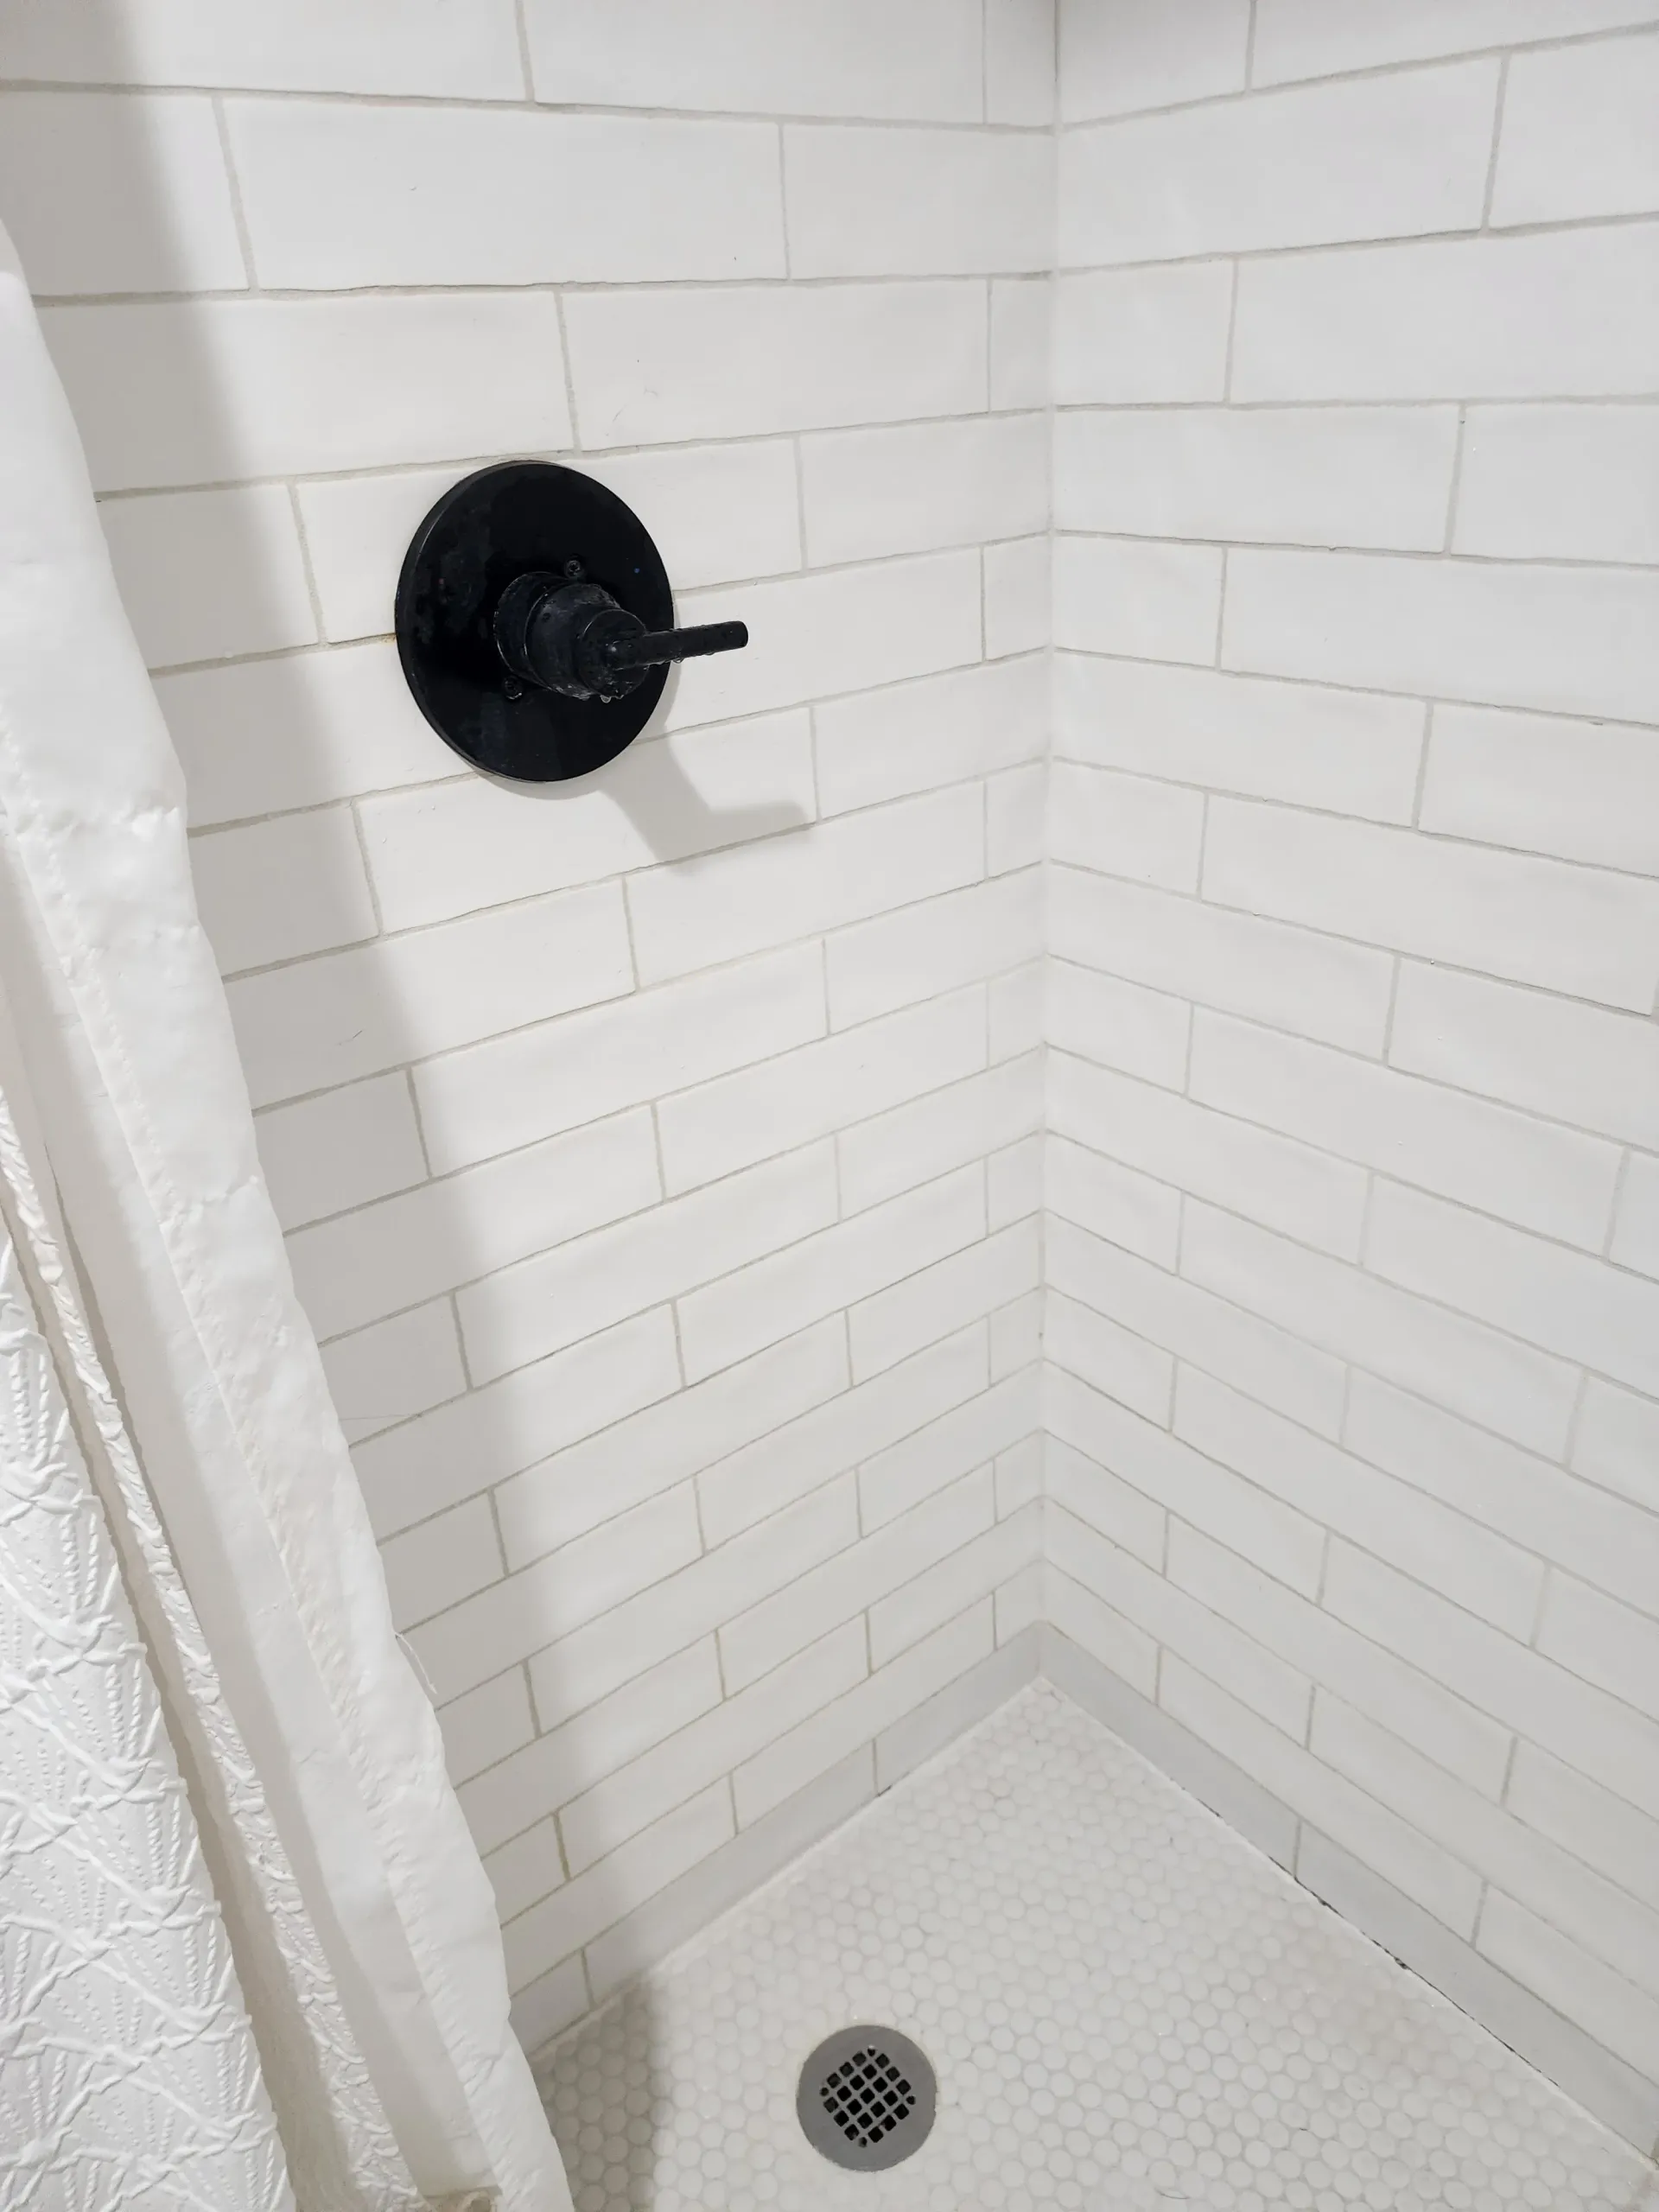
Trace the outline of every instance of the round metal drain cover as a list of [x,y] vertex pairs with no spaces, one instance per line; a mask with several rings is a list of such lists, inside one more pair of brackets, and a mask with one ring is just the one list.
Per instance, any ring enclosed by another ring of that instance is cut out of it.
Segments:
[[892,2028],[861,2024],[839,2031],[817,2045],[802,2068],[798,2091],[798,2118],[809,2143],[831,2163],[853,2171],[871,2171],[895,2166],[921,2146],[932,2127],[936,2106],[936,2078],[931,2063],[913,2041]]

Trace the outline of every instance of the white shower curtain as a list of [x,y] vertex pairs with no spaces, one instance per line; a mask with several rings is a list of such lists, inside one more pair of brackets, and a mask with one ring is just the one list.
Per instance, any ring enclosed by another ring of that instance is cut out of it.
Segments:
[[493,1898],[445,1775],[435,1720],[395,1640],[374,1543],[263,1183],[222,988],[194,910],[180,771],[113,584],[77,438],[10,243],[0,230],[0,2207],[72,2212],[187,2205],[209,2212],[397,2212],[476,2197],[510,2212],[568,2212],[569,2194],[525,2063],[512,2037]]

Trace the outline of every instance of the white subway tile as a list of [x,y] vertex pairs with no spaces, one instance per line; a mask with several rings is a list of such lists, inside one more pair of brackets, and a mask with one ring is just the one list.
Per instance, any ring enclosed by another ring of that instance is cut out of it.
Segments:
[[864,1463],[859,1470],[858,1486],[861,1525],[868,1530],[880,1526],[1023,1440],[1032,1433],[1039,1418],[1039,1378],[1037,1369],[1028,1368],[998,1382],[981,1398],[956,1409]]
[[1044,1622],[1047,1625],[1149,1701],[1156,1697],[1159,1657],[1158,1644],[1052,1562],[1044,1570]]
[[1067,1516],[1062,1508],[1054,1514],[1057,1555],[1065,1562],[1065,1573],[1114,1610],[1211,1680],[1224,1681],[1232,1694],[1296,1743],[1304,1740],[1313,1687],[1303,1675],[1155,1571]]
[[1454,409],[1343,409],[1160,410],[1062,411],[1055,424],[1056,524],[1059,528],[1168,537],[1438,550],[1444,541],[1458,424]]
[[477,1389],[357,1448],[353,1459],[376,1534],[388,1536],[677,1390],[680,1382],[671,1320],[665,1309],[658,1309],[481,1389]]
[[364,843],[383,921],[388,930],[415,928],[468,912],[804,825],[813,813],[811,741],[807,715],[798,711],[634,745],[605,770],[603,782],[586,778],[526,789],[480,775],[368,798],[359,805]]
[[550,1816],[485,1859],[484,1865],[494,1894],[497,1913],[504,1923],[547,1896],[562,1884],[565,1877],[560,1859],[556,1823]]
[[385,1195],[424,1179],[427,1169],[407,1080],[397,1074],[378,1077],[262,1114],[255,1120],[255,1133],[268,1190],[280,1222],[286,1230]]
[[1052,385],[1052,345],[1053,293],[1051,279],[1045,277],[1000,278],[993,282],[990,294],[989,404],[993,409],[1047,408]]
[[1486,60],[1274,92],[1069,131],[1061,139],[1059,265],[1071,267],[1150,261],[1474,228],[1481,220],[1497,92],[1498,63]]
[[459,1791],[462,1806],[478,1847],[486,1852],[598,1783],[719,1704],[722,1694],[714,1638],[707,1637],[642,1672],[597,1701],[581,1706],[567,1704],[555,1692],[541,1700],[545,1731]]
[[1604,1594],[1558,1572],[1552,1573],[1537,1639],[1537,1649],[1573,1672],[1655,1719],[1659,1719],[1659,1621],[1651,1617],[1659,1599],[1649,1592],[1649,1612],[1641,1615]]
[[1337,1541],[1332,1545],[1322,1604],[1363,1634],[1435,1675],[1444,1685],[1652,1816],[1659,1814],[1659,1732],[1646,1717],[1383,1565]]
[[656,982],[855,921],[976,880],[982,873],[982,800],[971,786],[900,802],[700,859],[650,871],[630,881],[628,895],[641,981]]
[[1659,2072],[1659,2002],[1624,1976],[1587,1955],[1581,1944],[1495,1889],[1484,1901],[1478,1941],[1479,1950],[1648,2078]]
[[[1179,1244],[1180,1193],[1175,1188],[1048,1128],[1045,1137],[1045,1198],[1050,1211],[1061,1219],[1166,1268],[1174,1268]],[[1103,1141],[1104,1131],[1090,1135]]]
[[1038,1050],[1043,1043],[1043,1006],[1042,963],[1033,961],[993,979],[987,992],[990,1055],[994,1065]]
[[805,1575],[725,1624],[719,1633],[723,1670],[728,1690],[741,1691],[815,1641],[851,1624],[857,1631],[858,1662],[851,1679],[863,1675],[864,1624],[856,1617],[995,1524],[992,1477],[988,1465],[846,1548]]
[[[0,94],[0,198],[8,229],[36,296],[241,289],[248,283],[236,229],[228,174],[211,104],[201,96],[156,97],[131,92],[9,91]],[[8,23],[0,66],[14,74],[13,24]]]
[[717,1706],[627,1766],[613,1772],[563,1808],[559,1821],[574,1874],[603,1859],[642,1828],[699,1790],[721,1779],[737,1764],[865,1677],[868,1669],[861,1623],[849,1623],[817,1641],[804,1637],[790,1649],[799,1656],[760,1679],[728,1674],[728,1695]]
[[157,678],[155,688],[185,772],[192,825],[198,827],[317,804],[448,773],[454,761],[413,704],[392,646],[377,644],[185,671]]
[[976,411],[987,403],[987,342],[984,285],[976,281],[601,292],[573,295],[564,302],[571,371],[583,444],[601,446],[739,435]]
[[1178,12],[1156,0],[1060,0],[1061,114],[1066,122],[1172,105],[1244,89],[1251,10],[1249,0],[1188,0]]
[[1173,1580],[1325,1688],[1374,1719],[1492,1800],[1503,1791],[1513,1739],[1510,1732],[1427,1674],[1355,1631],[1203,1534],[1178,1520],[1169,1529],[1168,1571]]
[[1036,1287],[988,1316],[992,1380],[1003,1381],[1040,1358],[1042,1350],[1042,1307],[1044,1293]]
[[[924,1569],[904,1586],[870,1607],[869,1629],[872,1666],[879,1669],[988,1594],[999,1595],[1014,1578],[1040,1570],[1043,1524],[1040,1507],[1033,1506],[1007,1523],[992,1529]],[[998,1643],[1008,1641],[1003,1605],[998,1605]]]
[[690,1484],[623,1515],[563,1548],[557,1554],[500,1580],[423,1624],[410,1639],[442,1699],[454,1696],[598,1618],[613,1616],[620,1605],[694,1560],[702,1549]]
[[1051,135],[796,124],[784,130],[784,176],[791,275],[798,278],[917,275],[931,276],[1046,270],[1052,264],[1054,221],[1054,142]]
[[[1435,711],[1420,819],[1424,829],[1659,876],[1659,750],[1649,732],[1487,709],[1440,706]],[[1656,481],[1659,481],[1659,449],[1655,448]]]
[[978,121],[982,111],[982,10],[976,0],[916,0],[899,15],[876,0],[793,0],[786,20],[766,0],[705,0],[693,17],[672,0],[615,0],[598,13],[578,0],[529,0],[527,20],[537,99],[564,104]]
[[1153,659],[1209,664],[1215,657],[1220,618],[1223,554],[1212,547],[1147,540],[1062,536],[1054,548],[1054,643],[1062,647]]
[[1198,791],[1145,778],[1057,760],[1048,773],[1049,851],[1057,861],[1171,890],[1196,892],[1203,839],[1204,798]]
[[[978,1325],[966,1330],[771,1431],[699,1476],[698,1489],[708,1541],[718,1546],[894,1443],[983,1392],[988,1381],[986,1332]],[[839,1319],[824,1325],[840,1331]]]
[[[257,280],[267,288],[317,290],[359,287],[641,283],[784,275],[785,261],[777,131],[763,124],[378,104],[286,101],[230,101],[226,123]],[[558,219],[553,211],[579,204],[581,220]]]
[[385,1543],[380,1552],[394,1624],[401,1632],[499,1580],[502,1572],[501,1556],[488,1501],[480,1497],[466,1503]]
[[1201,1010],[1195,1014],[1189,1093],[1194,1098],[1551,1236],[1599,1251],[1611,1217],[1620,1154],[1615,1146],[1370,1062]]
[[1336,1436],[1341,1422],[1344,1378],[1339,1358],[1320,1350],[1256,1311],[1253,1299],[1235,1302],[1072,1225],[1051,1218],[1046,1248],[1047,1280],[1057,1287],[1322,1434]]
[[[1182,1268],[1192,1280],[1341,1359],[1347,1359],[1519,1442],[1553,1456],[1565,1441],[1576,1383],[1576,1370],[1371,1274],[1302,1248],[1227,1214],[1190,1200],[1184,1222]],[[1448,1286],[1440,1282],[1430,1296],[1444,1296]]]
[[915,1272],[851,1306],[848,1324],[854,1375],[860,1382],[892,1366],[1038,1287],[1041,1270],[1040,1235],[1038,1222],[1032,1216]]
[[342,807],[297,814],[200,836],[191,841],[190,855],[198,911],[223,974],[346,946],[377,935],[375,913],[351,811]]
[[1065,276],[1056,281],[1054,296],[1054,400],[1058,405],[1219,401],[1226,390],[1233,275],[1225,263],[1211,264]]
[[1203,883],[1206,899],[1510,978],[1643,1011],[1650,1005],[1659,978],[1659,887],[1598,871],[1274,806],[1217,799],[1209,808]]
[[1630,1157],[1620,1195],[1610,1255],[1617,1263],[1659,1278],[1659,1161],[1646,1154]]
[[1066,1052],[1169,1087],[1184,1087],[1191,1009],[1184,1001],[1058,959],[1046,964],[1045,1041]]
[[292,1233],[288,1247],[296,1287],[319,1335],[332,1336],[511,1266],[515,1262],[653,1205],[660,1188],[649,1113],[637,1110],[391,1197]]
[[[832,1147],[825,1143],[760,1166],[569,1242],[474,1282],[457,1300],[469,1366],[476,1377],[486,1381],[755,1261],[834,1220],[836,1207]],[[821,1307],[771,1329],[711,1365],[725,1364],[791,1333],[829,1308]]]
[[1408,962],[1402,963],[1389,1057],[1401,1066],[1592,1129],[1652,1146],[1659,1140],[1659,1037],[1649,1020]]
[[631,988],[632,975],[620,891],[611,884],[526,903],[240,979],[227,994],[245,1071],[255,1105],[296,1096],[480,1039],[546,1016],[617,995]]
[[1659,578],[1626,570],[1465,561],[1428,562],[1378,556],[1243,550],[1230,556],[1222,659],[1229,666],[1497,704],[1638,720],[1659,717]]
[[1028,1160],[1019,1140],[1033,1137],[1041,1125],[1043,1102],[1042,1065],[1034,1052],[937,1090],[841,1132],[837,1141],[842,1211],[855,1213],[976,1159],[988,1158],[988,1174],[995,1185],[1001,1166],[1009,1177],[999,1220],[994,1217],[999,1202],[993,1189],[993,1227],[1037,1210],[1041,1192],[1031,1186],[1038,1146],[1033,1141]]
[[1541,1560],[1421,1491],[1395,1479],[1189,1367],[1184,1367],[1177,1382],[1173,1431],[1194,1447],[1363,1548],[1523,1642],[1531,1633],[1545,1574]]
[[1046,535],[986,546],[983,552],[985,618],[985,651],[990,658],[1046,649],[1052,632],[1052,543]]
[[1043,1331],[1044,1356],[1141,1416],[1162,1427],[1168,1424],[1174,1374],[1173,1356],[1104,1316],[1052,1290],[1046,1294]]
[[1329,74],[1529,41],[1567,37],[1653,20],[1659,13],[1654,0],[1395,0],[1384,10],[1366,0],[1261,0],[1254,53],[1255,83]]
[[1512,1813],[1647,1904],[1659,1907],[1659,1824],[1524,1740],[1518,1745],[1505,1802]]
[[740,1824],[747,1827],[844,1757],[957,1679],[995,1649],[991,1599],[987,1598],[874,1674],[862,1683],[735,1771],[733,1780]]
[[1204,1529],[1310,1599],[1319,1592],[1325,1533],[1314,1520],[1072,1377],[1058,1370],[1051,1370],[1045,1411],[1055,1434],[1179,1516]]
[[[309,299],[268,298],[61,307],[47,310],[42,321],[99,489],[111,490],[405,464],[487,453],[557,448],[569,442],[556,298],[544,291],[448,292]],[[107,374],[112,357],[124,363],[119,379]]]
[[322,1364],[346,1440],[356,1442],[461,1394],[467,1387],[453,1311],[446,1300],[422,1306],[335,1340],[321,1349]]
[[[1167,1543],[1168,1516],[1160,1503],[1058,1435],[1051,1424],[1045,1435],[1046,1500],[1156,1570],[1163,1567]],[[1052,1376],[1046,1387],[1050,1392],[1065,1387]]]
[[[682,1352],[688,1379],[697,1379],[839,1308],[851,1304],[983,1236],[985,1226],[982,1173],[976,1167],[963,1170],[850,1219],[817,1230],[791,1247],[753,1262],[678,1300]],[[774,1231],[766,1240],[774,1248],[784,1241]]]
[[991,777],[986,786],[987,870],[991,875],[1034,867],[1045,858],[1047,773],[1044,764],[1035,763]]
[[456,1788],[530,1742],[536,1733],[526,1677],[522,1669],[514,1669],[442,1707],[436,1714],[443,1738],[448,1776]]
[[657,1119],[666,1189],[676,1193],[839,1129],[983,1068],[986,1054],[983,992],[975,988],[841,1033],[658,1103]]
[[[1659,564],[1659,405],[1560,405],[1472,408],[1465,429],[1452,550],[1503,557]],[[1649,42],[1659,55],[1659,37]]]
[[1096,1145],[1123,1162],[1175,1187],[1223,1205],[1309,1243],[1351,1259],[1358,1256],[1368,1179],[1360,1168],[1249,1123],[1062,1052],[1051,1058],[1048,1123],[1057,1135]]
[[1490,219],[1496,226],[1653,213],[1659,206],[1659,147],[1652,124],[1659,104],[1659,37],[1651,34],[1516,55],[1510,61]]
[[1618,1961],[1649,1984],[1659,1974],[1659,1918],[1649,1914],[1553,1846],[1418,1757],[1414,1749],[1336,1700],[1322,1694],[1316,1700],[1311,1747],[1499,1886],[1544,1910],[1586,1951]]
[[539,1705],[556,1697],[573,1707],[605,1694],[655,1660],[710,1633],[747,1605],[798,1579],[824,1559],[855,1541],[859,1534],[854,1484],[850,1478],[825,1485],[727,1543],[717,1545],[690,1566],[599,1617],[531,1662],[531,1678]]
[[511,6],[506,0],[481,0],[461,17],[443,0],[365,0],[347,10],[320,9],[279,12],[225,7],[219,0],[143,0],[121,13],[118,35],[109,19],[76,9],[29,8],[6,22],[3,58],[8,76],[104,84],[118,76],[134,83],[254,86],[262,88],[518,99],[524,90]]
[[728,1370],[626,1417],[597,1434],[569,1445],[497,1487],[496,1504],[508,1567],[516,1569],[607,1518],[753,1445],[846,1390],[849,1376],[843,1329],[837,1319],[823,1322]]
[[569,1883],[505,1925],[502,1934],[509,1988],[516,1993],[715,1852],[734,1834],[730,1794],[723,1781],[701,1793],[620,1848],[607,1861]]
[[671,727],[752,714],[839,692],[861,690],[976,661],[982,653],[980,559],[969,550],[693,594],[677,609],[679,620],[697,623],[741,618],[751,627],[751,644],[743,652],[692,659],[678,671],[665,710]]
[[1160,776],[1242,795],[1270,798],[1377,820],[1404,822],[1411,819],[1426,714],[1419,702],[1217,671],[1061,653],[1055,664],[1056,755]]
[[1047,688],[1043,662],[1033,658],[995,665],[982,664],[873,692],[831,700],[814,705],[818,796],[823,814],[834,814],[986,774],[1033,759],[1046,748]]
[[1590,1480],[1619,1492],[1655,1512],[1659,1512],[1659,1404],[1592,1377],[1588,1382],[1571,1457],[1573,1468]]
[[643,1104],[813,1039],[825,1031],[822,965],[816,945],[773,953],[614,1000],[599,1007],[528,1027],[423,1063],[413,1073],[426,1143],[437,1172],[458,1168],[632,1105]]
[[1052,871],[1050,918],[1052,952],[1089,966],[1105,965],[1128,979],[1361,1052],[1381,1052],[1392,969],[1385,954],[1249,916],[1226,913],[1198,902],[1061,868]]
[[1549,1561],[1646,1611],[1659,1610],[1659,1521],[1564,1471],[1362,1374],[1352,1377],[1345,1439],[1352,1451],[1451,1504]]
[[984,16],[986,115],[993,122],[1039,124],[1053,122],[1057,83],[1056,20],[1051,0],[988,0]]
[[820,434],[800,441],[807,558],[824,565],[1019,536],[1045,530],[1048,520],[1048,426],[1046,416],[1030,414]]
[[998,1456],[995,1467],[996,1503],[999,1519],[1006,1518],[1041,1499],[1044,1491],[1044,1464],[1046,1440],[1040,1431]]
[[315,643],[317,634],[291,501],[283,486],[259,486],[118,499],[102,503],[99,514],[124,607],[146,662],[159,668]]
[[1645,279],[1655,250],[1652,226],[1395,245],[1255,260],[1240,267],[1230,394],[1236,400],[1570,397],[1650,393],[1659,365],[1659,304]]
[[1173,1655],[1166,1654],[1160,1673],[1159,1701],[1166,1712],[1252,1777],[1466,1940],[1473,1932],[1481,1886],[1477,1874],[1422,1835],[1418,1829],[1260,1718]]
[[1380,1274],[1485,1319],[1541,1346],[1652,1393],[1659,1392],[1659,1286],[1643,1281],[1592,1255],[1576,1252],[1395,1185],[1379,1183],[1374,1201],[1368,1241],[1368,1265]]

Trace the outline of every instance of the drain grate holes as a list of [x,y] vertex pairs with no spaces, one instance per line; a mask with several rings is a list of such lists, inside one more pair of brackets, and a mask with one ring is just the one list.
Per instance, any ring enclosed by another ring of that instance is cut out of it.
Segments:
[[896,2164],[921,2145],[931,2128],[937,2101],[933,2069],[916,2044],[893,2030],[861,2024],[841,2031],[817,2046],[802,2069],[797,2096],[798,2118],[807,2139],[830,2162],[853,2170],[874,2171]]

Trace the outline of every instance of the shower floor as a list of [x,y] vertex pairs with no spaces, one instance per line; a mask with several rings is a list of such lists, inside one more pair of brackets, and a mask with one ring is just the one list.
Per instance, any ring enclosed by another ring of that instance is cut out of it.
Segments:
[[[1040,2204],[1106,2212],[1198,2206],[1224,2211],[1537,2208],[1562,2212],[1659,2212],[1652,2169],[1502,2045],[1344,1923],[1061,1694],[1039,1682],[903,1783],[552,2051],[541,2073],[578,2212],[974,2212]],[[833,2169],[800,2136],[793,2107],[798,2066],[822,2036],[854,2022],[893,2024],[920,2043],[939,2074],[938,2115],[929,2141],[902,2166],[863,2176]]]

